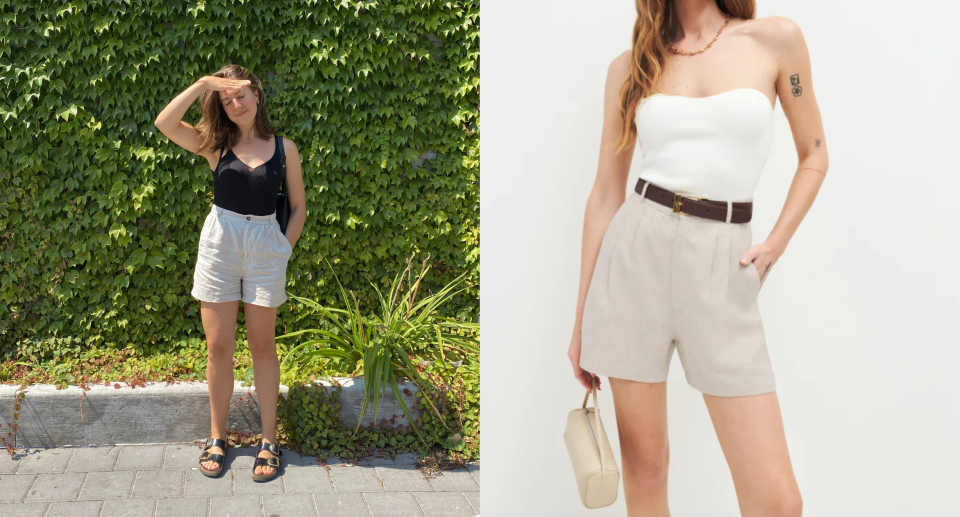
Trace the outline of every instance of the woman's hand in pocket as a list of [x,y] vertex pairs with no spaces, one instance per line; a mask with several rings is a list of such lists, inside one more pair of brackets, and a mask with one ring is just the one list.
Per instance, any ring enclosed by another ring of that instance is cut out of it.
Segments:
[[292,252],[294,245],[280,228],[277,225],[276,229],[277,233],[279,233],[281,238],[288,244],[291,251]]
[[741,265],[753,264],[755,272],[758,276],[761,288],[768,275],[769,271],[783,253],[781,249],[767,241],[753,246],[740,258]]

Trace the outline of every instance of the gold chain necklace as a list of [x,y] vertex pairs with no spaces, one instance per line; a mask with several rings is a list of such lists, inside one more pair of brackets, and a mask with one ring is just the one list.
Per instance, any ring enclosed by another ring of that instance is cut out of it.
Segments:
[[693,55],[701,53],[712,46],[712,45],[718,38],[722,32],[729,22],[731,18],[729,14],[728,14],[724,23],[716,35],[711,42],[704,47],[698,50],[693,52],[689,52],[677,49],[672,46],[672,41],[668,40],[667,44],[670,49],[674,52],[678,54],[685,55]]

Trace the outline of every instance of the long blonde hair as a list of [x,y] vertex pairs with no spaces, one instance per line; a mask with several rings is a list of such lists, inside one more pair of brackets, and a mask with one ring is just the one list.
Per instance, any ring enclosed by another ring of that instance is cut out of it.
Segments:
[[[637,109],[642,99],[654,93],[654,86],[659,80],[669,50],[666,43],[667,35],[672,33],[677,23],[674,0],[636,0],[637,17],[632,34],[632,44],[628,75],[621,86],[619,93],[622,128],[615,146],[620,150],[636,140],[637,134],[635,119]],[[715,0],[719,9],[733,18],[754,19],[756,9],[755,0]]]
[[[206,90],[200,95],[201,118],[196,127],[200,134],[200,149],[210,148],[215,149],[232,148],[239,142],[240,134],[240,129],[234,122],[230,120],[224,109],[217,90]],[[273,136],[277,129],[268,119],[267,100],[258,77],[249,70],[241,66],[231,64],[210,75],[217,77],[245,80],[251,81],[247,87],[258,95],[259,100],[254,121],[253,132],[256,138],[267,139]]]

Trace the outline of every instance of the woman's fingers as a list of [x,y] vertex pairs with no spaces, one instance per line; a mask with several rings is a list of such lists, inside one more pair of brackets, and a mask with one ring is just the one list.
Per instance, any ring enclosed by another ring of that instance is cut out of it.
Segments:
[[597,390],[600,391],[600,378],[587,371],[582,369],[579,364],[579,349],[575,350],[571,349],[568,353],[568,358],[570,359],[576,379],[587,389],[591,389],[591,377],[596,377],[595,384]]
[[591,389],[591,377],[595,378],[595,385],[598,392],[601,388],[601,383],[600,378],[585,370],[575,367],[576,376],[577,378],[585,389]]
[[601,391],[601,382],[599,377],[591,373],[587,373],[586,380],[586,386],[589,390],[590,386],[590,378],[593,377],[595,378],[595,384],[597,391]]
[[595,378],[595,385],[598,392],[601,388],[600,383],[600,378],[593,374],[584,370],[583,372],[583,376],[582,380],[586,389],[591,389],[591,378]]
[[217,85],[218,87],[217,89],[239,89],[252,83],[250,80],[240,80],[232,79],[218,78],[219,80]]

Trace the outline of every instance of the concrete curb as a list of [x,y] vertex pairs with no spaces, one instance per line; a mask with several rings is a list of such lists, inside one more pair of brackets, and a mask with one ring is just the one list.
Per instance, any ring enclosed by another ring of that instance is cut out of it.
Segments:
[[[25,388],[26,398],[22,401],[17,424],[17,447],[50,447],[74,445],[105,445],[177,443],[201,441],[210,434],[210,410],[207,382],[191,381],[168,385],[164,382],[151,382],[142,387],[91,385],[87,392],[75,385],[59,390],[54,385],[36,384]],[[227,421],[227,429],[256,434],[262,431],[258,399],[253,387],[242,387],[240,381],[235,381]],[[342,387],[340,399],[343,427],[348,428],[356,427],[364,394],[364,378],[334,378]],[[0,385],[0,423],[4,435],[11,430],[14,398],[19,385]],[[393,426],[406,426],[408,422],[390,389],[382,395],[376,420],[396,418]],[[410,383],[400,382],[400,388],[409,390],[410,395],[402,395],[415,420],[419,414],[415,408],[417,387]],[[374,421],[371,403],[361,423],[364,427]],[[289,388],[281,384],[280,396],[286,399]],[[316,387],[332,385],[326,381],[315,381]],[[12,443],[12,437],[6,436],[7,442]],[[239,404],[233,405],[244,396]]]

